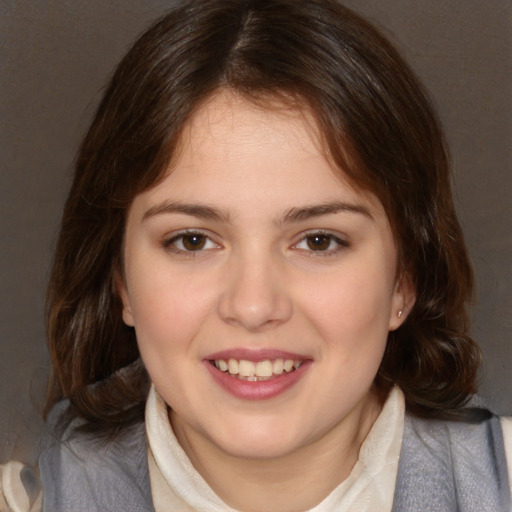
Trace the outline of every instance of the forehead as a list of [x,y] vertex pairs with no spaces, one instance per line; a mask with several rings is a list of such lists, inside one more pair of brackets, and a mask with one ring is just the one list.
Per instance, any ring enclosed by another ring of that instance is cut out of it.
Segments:
[[198,108],[183,129],[178,146],[164,179],[146,196],[155,202],[167,200],[202,201],[246,209],[261,210],[267,203],[274,208],[291,208],[299,204],[325,203],[342,200],[356,200],[365,203],[380,204],[374,196],[353,186],[345,173],[337,167],[329,156],[314,116],[308,108],[295,102],[270,99],[255,102],[231,91],[220,91]]
[[294,100],[274,97],[248,98],[235,92],[221,89],[214,94],[194,112],[189,121],[184,127],[179,141],[177,157],[185,150],[198,155],[203,155],[208,145],[215,146],[215,152],[211,152],[211,156],[226,150],[229,154],[254,150],[256,146],[267,149],[286,149],[300,141],[308,141],[307,148],[313,150],[316,156],[320,154],[327,159],[324,140],[311,111],[306,105]]

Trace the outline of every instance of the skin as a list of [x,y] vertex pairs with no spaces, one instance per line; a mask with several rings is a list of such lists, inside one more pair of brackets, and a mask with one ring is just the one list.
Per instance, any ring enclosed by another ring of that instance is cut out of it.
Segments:
[[[350,473],[362,444],[382,406],[372,385],[384,352],[388,333],[401,325],[415,300],[410,280],[396,278],[397,252],[389,222],[381,203],[371,194],[355,189],[325,156],[311,115],[284,107],[266,109],[227,92],[219,92],[197,111],[183,132],[180,150],[164,180],[136,197],[131,206],[126,225],[124,256],[125,275],[119,286],[125,323],[135,327],[141,354],[156,389],[170,406],[170,419],[177,438],[198,471],[227,505],[247,511],[267,510],[282,511],[303,510],[317,504]],[[216,383],[205,365],[208,354],[237,348],[282,350],[306,356],[312,363],[293,386],[271,399],[245,400],[232,395]],[[317,206],[339,204],[324,213]]]

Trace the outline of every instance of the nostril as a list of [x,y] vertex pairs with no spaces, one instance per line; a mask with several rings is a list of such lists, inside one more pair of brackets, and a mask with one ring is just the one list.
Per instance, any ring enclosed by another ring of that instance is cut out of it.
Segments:
[[227,323],[233,326],[238,326],[252,332],[259,332],[274,328],[289,320],[292,314],[293,307],[289,298],[283,295],[269,291],[266,296],[262,295],[254,296],[235,294],[223,298],[219,307],[219,312],[222,319]]

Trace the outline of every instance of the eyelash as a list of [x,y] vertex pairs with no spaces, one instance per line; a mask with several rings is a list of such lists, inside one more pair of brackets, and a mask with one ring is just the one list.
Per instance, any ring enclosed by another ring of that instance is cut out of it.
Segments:
[[[298,242],[292,245],[292,249],[295,249],[305,253],[310,257],[325,257],[334,255],[350,246],[348,242],[330,232],[320,230],[306,233],[302,235]],[[204,252],[213,249],[222,247],[212,239],[209,235],[198,230],[187,230],[175,234],[170,238],[163,240],[162,247],[171,252],[189,257],[195,257]],[[198,247],[196,250],[184,247],[183,243],[187,236],[191,238],[196,237],[201,237],[202,247],[198,242]],[[307,243],[316,237],[328,242],[327,248],[323,249],[314,249]],[[304,243],[308,244],[307,249],[299,246]],[[213,245],[213,247],[204,247],[209,245]],[[334,248],[330,247],[335,244]]]
[[[311,257],[326,257],[334,255],[350,246],[349,242],[330,232],[321,230],[319,231],[314,231],[303,234],[299,241],[293,245],[293,248],[303,251]],[[308,241],[316,237],[327,239],[329,244],[327,249],[323,250],[318,249],[318,250],[313,249],[309,246],[306,248],[300,248],[299,245],[303,243],[308,243]],[[332,244],[336,244],[334,248],[329,248]]]
[[[190,257],[194,257],[205,251],[220,247],[220,245],[213,241],[210,236],[198,230],[185,230],[174,235],[170,238],[163,240],[162,245],[163,248],[174,253]],[[206,247],[202,246],[195,250],[187,249],[183,244],[187,236],[191,238],[196,237],[202,237],[204,244],[208,245],[210,244],[215,247]],[[182,247],[177,246],[178,242]]]

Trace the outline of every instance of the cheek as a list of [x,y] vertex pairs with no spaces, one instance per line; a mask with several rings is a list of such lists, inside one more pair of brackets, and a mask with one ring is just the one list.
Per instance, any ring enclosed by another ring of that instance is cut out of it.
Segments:
[[348,395],[356,396],[371,385],[380,366],[387,342],[393,291],[392,277],[386,277],[380,265],[354,265],[351,272],[342,272],[306,288],[308,294],[303,294],[304,299],[302,307],[305,315],[322,339],[324,349],[319,356],[324,363],[324,381],[334,383],[331,392],[334,401],[338,399],[339,383],[344,382],[343,386]]
[[365,340],[372,341],[376,336],[385,339],[387,336],[393,296],[393,283],[385,274],[365,268],[364,271],[343,272],[336,276],[329,276],[305,287],[303,294],[304,298],[302,308],[319,329],[330,339],[337,336],[345,339],[349,338],[361,345]]
[[198,303],[186,294],[177,293],[178,287],[171,288],[171,292],[162,286],[158,289],[148,289],[149,293],[141,293],[140,300],[136,301],[134,309],[135,315],[135,329],[139,350],[151,380],[168,403],[174,404],[181,396],[185,396],[187,377],[191,371],[190,366],[191,354],[194,354],[195,346],[194,342],[201,321]]
[[[212,308],[215,301],[214,292],[218,287],[207,276],[172,270],[164,260],[163,264],[154,260],[152,265],[145,265],[145,272],[131,274],[130,302],[138,343],[143,357],[158,357],[170,360],[179,353],[188,349]],[[137,269],[135,260],[132,268]]]

